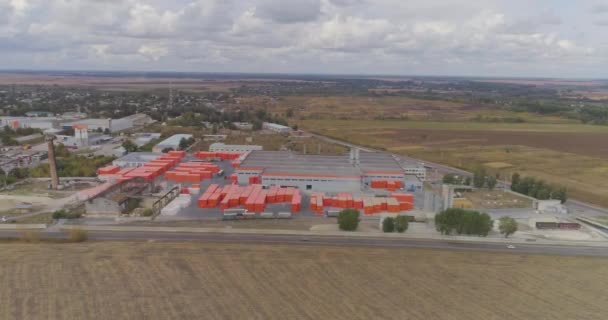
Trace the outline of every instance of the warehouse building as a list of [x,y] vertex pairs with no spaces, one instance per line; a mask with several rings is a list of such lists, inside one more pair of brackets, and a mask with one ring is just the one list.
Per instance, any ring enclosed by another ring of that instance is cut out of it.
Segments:
[[305,190],[329,192],[338,192],[359,191],[368,188],[372,180],[399,181],[404,182],[405,172],[391,155],[384,153],[378,153],[360,152],[356,149],[351,151],[350,155],[335,156],[315,155],[305,155],[282,151],[252,151],[244,159],[236,170],[238,183],[245,184],[255,181],[268,186],[276,185],[284,187],[291,186]]
[[293,130],[290,127],[278,124],[266,122],[264,122],[262,127],[263,129],[272,131],[283,134],[288,134]]
[[146,163],[153,160],[158,158],[160,156],[156,153],[150,152],[133,152],[127,154],[120,158],[113,161],[112,164],[118,166],[122,168],[131,167],[138,167],[142,166]]
[[162,151],[168,149],[179,150],[179,145],[182,139],[188,139],[193,138],[193,134],[176,134],[162,141],[156,145],[154,146],[152,151],[158,153],[162,153]]
[[256,151],[263,150],[263,147],[259,145],[230,145],[222,143],[214,143],[209,146],[209,151],[212,152],[241,152]]
[[8,126],[13,129],[24,128],[31,128],[45,130],[55,128],[59,125],[59,119],[55,117],[0,117],[0,126],[4,127]]

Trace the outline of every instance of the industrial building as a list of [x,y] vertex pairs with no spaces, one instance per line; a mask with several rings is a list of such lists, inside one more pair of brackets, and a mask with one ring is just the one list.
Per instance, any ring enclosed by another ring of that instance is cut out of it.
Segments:
[[209,146],[209,151],[212,152],[241,152],[256,151],[263,150],[263,147],[259,145],[230,145],[222,143],[214,143]]
[[56,128],[59,124],[59,119],[55,117],[0,117],[0,126],[4,127],[8,126],[13,129],[24,128],[31,128],[44,130],[49,129]]
[[248,122],[234,122],[232,123],[237,129],[242,130],[252,130],[254,125]]
[[118,119],[113,119],[109,118],[105,119],[84,119],[63,123],[61,127],[68,128],[78,126],[86,126],[89,131],[97,131],[99,130],[104,131],[117,132],[127,130],[137,126],[141,126],[153,122],[153,120],[148,116],[144,114],[136,114]]
[[141,147],[147,144],[156,139],[160,139],[161,135],[160,133],[141,133],[132,141],[139,147]]
[[263,129],[272,131],[283,134],[288,134],[293,130],[290,127],[278,124],[266,122],[264,122],[262,127]]
[[153,152],[160,153],[162,153],[163,150],[168,149],[179,150],[179,145],[182,139],[188,139],[193,138],[193,135],[189,134],[176,134],[162,141],[153,147]]
[[236,172],[238,182],[243,184],[258,180],[261,184],[269,186],[273,185],[286,187],[291,186],[306,190],[329,192],[361,191],[372,187],[374,181],[398,181],[402,186],[405,179],[405,172],[393,156],[385,153],[361,152],[357,149],[352,149],[350,155],[336,156],[314,155],[305,155],[282,151],[252,151],[244,158]]

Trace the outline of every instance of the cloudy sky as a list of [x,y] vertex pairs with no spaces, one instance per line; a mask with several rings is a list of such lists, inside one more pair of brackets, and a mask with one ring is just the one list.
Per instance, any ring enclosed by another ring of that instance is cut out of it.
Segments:
[[0,69],[35,69],[234,72],[323,73],[362,74],[514,76],[608,78],[608,0],[268,0],[0,0]]

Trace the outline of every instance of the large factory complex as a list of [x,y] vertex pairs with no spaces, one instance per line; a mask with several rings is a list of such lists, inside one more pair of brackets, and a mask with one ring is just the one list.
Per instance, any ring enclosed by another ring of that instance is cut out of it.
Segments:
[[304,155],[283,151],[252,151],[245,157],[236,170],[237,179],[239,183],[259,182],[263,185],[291,186],[306,190],[329,192],[358,191],[368,189],[377,185],[397,183],[397,187],[402,188],[406,183],[406,175],[404,170],[392,155],[384,153],[361,152],[357,149],[352,149],[350,155],[338,156]]
[[[330,209],[347,208],[359,209],[366,214],[408,211],[414,208],[414,194],[421,191],[424,175],[409,174],[398,158],[386,153],[368,152],[352,149],[348,154],[337,156],[310,154],[300,154],[288,151],[265,151],[253,146],[235,146],[215,144],[213,151],[201,151],[190,154],[180,151],[141,153],[135,152],[115,160],[111,166],[100,169],[100,178],[121,185],[147,185],[152,189],[160,188],[169,193],[179,189],[179,195],[164,208],[157,207],[159,215],[184,215],[188,217],[219,214],[239,210],[253,214],[270,214],[268,211],[297,213],[322,214]],[[102,199],[92,199],[87,205],[88,213],[101,213],[110,208],[121,208],[121,203],[113,204],[109,195]],[[178,141],[184,137],[180,136],[169,140]],[[146,190],[145,186],[137,190]]]

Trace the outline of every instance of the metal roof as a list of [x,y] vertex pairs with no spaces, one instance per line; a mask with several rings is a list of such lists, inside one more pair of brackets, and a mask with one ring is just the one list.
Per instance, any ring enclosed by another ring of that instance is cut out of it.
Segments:
[[335,156],[319,155],[305,155],[282,151],[252,151],[241,163],[240,167],[244,169],[251,168],[262,168],[266,174],[330,175],[335,176],[360,176],[364,172],[368,171],[385,172],[399,172],[403,173],[403,170],[391,155],[380,153],[373,153],[361,152],[359,156],[359,165],[351,163],[348,155]]

